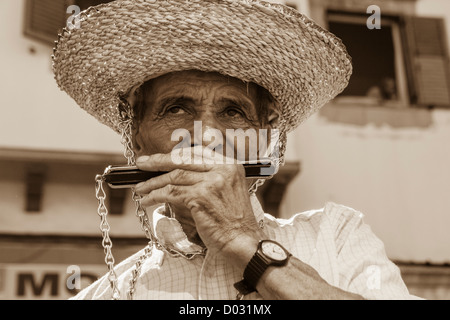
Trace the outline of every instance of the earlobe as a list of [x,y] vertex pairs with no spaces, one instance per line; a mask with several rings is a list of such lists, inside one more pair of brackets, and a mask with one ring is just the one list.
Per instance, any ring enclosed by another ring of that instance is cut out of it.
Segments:
[[131,130],[132,135],[132,139],[133,150],[137,156],[141,155],[143,148],[143,143],[142,137],[140,133],[140,127],[141,113],[143,101],[143,95],[142,86],[136,86],[129,92],[128,101],[132,107],[133,105],[134,117]]
[[269,110],[268,121],[268,125],[270,129],[273,129],[278,127],[279,121],[279,116],[278,112],[275,109],[271,108]]
[[138,157],[141,155],[143,149],[142,138],[140,132],[139,134],[139,129],[133,126],[132,133],[132,140],[133,150],[135,153],[137,158]]

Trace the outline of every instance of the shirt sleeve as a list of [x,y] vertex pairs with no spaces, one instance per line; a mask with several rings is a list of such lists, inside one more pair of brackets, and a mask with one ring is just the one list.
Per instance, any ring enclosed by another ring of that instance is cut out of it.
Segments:
[[339,287],[344,290],[358,294],[362,296],[366,299],[391,300],[399,300],[420,299],[410,294],[401,276],[400,269],[387,257],[383,243],[372,231],[369,225],[364,223],[362,214],[347,207],[345,218],[341,219],[340,224],[337,229],[337,236],[336,240],[339,270]]
[[[113,292],[111,288],[111,284],[109,278],[109,273],[106,273],[101,277],[87,287],[83,289],[77,294],[68,300],[111,300]],[[140,255],[142,255],[144,248],[116,265],[114,269],[117,277],[117,283],[119,290],[120,288],[121,299],[127,299],[126,293],[123,288],[124,286],[128,285],[129,281],[129,277],[131,276],[131,271],[134,266]]]

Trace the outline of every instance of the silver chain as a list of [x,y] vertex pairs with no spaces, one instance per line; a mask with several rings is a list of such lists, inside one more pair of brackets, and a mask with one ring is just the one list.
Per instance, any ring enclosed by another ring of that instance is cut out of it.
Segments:
[[141,255],[136,263],[135,268],[132,272],[132,277],[129,283],[129,289],[127,293],[128,300],[132,300],[134,296],[136,282],[139,277],[141,272],[141,268],[144,262],[147,258],[151,256],[153,250],[153,246],[150,242],[149,245],[144,249],[144,253]]
[[107,221],[107,217],[108,211],[105,203],[106,195],[103,186],[103,177],[100,175],[96,175],[96,197],[99,203],[98,210],[98,214],[101,219],[100,228],[102,235],[102,245],[104,249],[105,255],[105,262],[108,268],[108,279],[109,279],[112,291],[112,299],[117,301],[120,297],[120,293],[118,289],[117,282],[117,278],[116,274],[114,270],[114,264],[115,260],[112,254],[112,242],[109,235],[110,227]]

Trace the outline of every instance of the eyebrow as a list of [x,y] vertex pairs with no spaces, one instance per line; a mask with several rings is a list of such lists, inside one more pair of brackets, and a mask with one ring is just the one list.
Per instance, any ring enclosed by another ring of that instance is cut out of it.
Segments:
[[171,104],[175,104],[190,103],[194,103],[194,99],[190,97],[183,95],[179,96],[172,96],[165,98],[164,98],[159,101],[158,102],[156,106],[159,109]]
[[[173,104],[191,103],[195,103],[195,99],[191,97],[184,95],[178,96],[172,96],[165,98],[161,99],[157,104],[157,108],[161,108],[168,105]],[[228,102],[245,108],[250,111],[254,111],[255,109],[253,104],[250,100],[239,98],[234,96],[232,97],[223,97],[217,101],[220,103],[226,103]]]
[[250,112],[256,112],[256,108],[254,104],[255,103],[252,103],[250,99],[244,99],[237,97],[233,97],[235,96],[231,97],[224,97],[219,100],[219,102],[223,103],[226,102],[231,102],[231,103],[242,107]]

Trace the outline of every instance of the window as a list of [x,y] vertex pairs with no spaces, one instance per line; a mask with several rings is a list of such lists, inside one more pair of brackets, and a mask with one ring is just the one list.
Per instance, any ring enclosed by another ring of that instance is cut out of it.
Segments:
[[37,164],[33,164],[28,167],[26,171],[26,177],[25,181],[26,185],[26,193],[25,198],[26,202],[25,207],[26,212],[35,213],[41,211],[41,206],[43,194],[43,189],[45,177],[46,169],[46,165]]
[[328,29],[341,38],[352,58],[353,72],[348,87],[341,93],[340,97],[358,97],[357,102],[363,101],[374,104],[395,105],[405,105],[409,103],[402,53],[402,48],[398,21],[392,18],[383,17],[381,29],[368,29],[366,25],[367,17],[362,15],[336,13],[330,12],[328,16]]
[[57,38],[58,31],[66,24],[66,10],[69,4],[68,1],[40,0],[27,0],[25,8],[25,16],[24,31],[25,35],[32,38],[52,45]]
[[120,215],[124,213],[124,205],[127,193],[127,189],[116,189],[108,188],[108,193],[107,198],[109,210],[110,215]]
[[73,0],[74,4],[79,6],[81,10],[85,10],[91,6],[95,6],[103,3],[107,3],[113,1],[111,0]]
[[298,8],[297,4],[296,3],[287,1],[285,4],[287,6],[297,10]]
[[381,23],[381,29],[368,29],[366,25],[368,15],[328,11],[328,29],[342,39],[352,59],[353,67],[353,73],[348,86],[338,97],[335,101],[355,102],[398,107],[407,106],[411,104],[429,107],[450,107],[450,98],[449,94],[450,84],[448,57],[445,45],[446,37],[441,19],[430,18],[382,16]]
[[25,11],[24,34],[29,37],[46,43],[53,46],[61,29],[66,26],[67,20],[73,13],[67,13],[67,8],[71,5],[78,5],[82,11],[91,6],[103,3],[111,2],[113,0],[30,0],[26,0]]
[[349,84],[342,94],[349,96],[365,96],[379,94],[384,98],[390,100],[397,100],[398,95],[396,81],[394,46],[392,33],[393,31],[392,25],[385,26],[381,29],[374,32],[368,30],[365,24],[357,23],[358,19],[339,20],[329,21],[329,29],[342,39],[352,57],[352,61],[354,70]]

